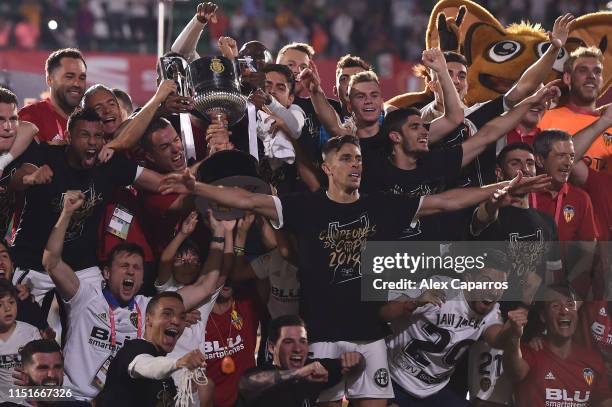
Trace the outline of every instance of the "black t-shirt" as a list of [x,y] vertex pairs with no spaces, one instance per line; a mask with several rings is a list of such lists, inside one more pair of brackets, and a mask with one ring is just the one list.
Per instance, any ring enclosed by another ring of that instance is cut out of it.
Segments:
[[98,228],[105,206],[113,195],[115,188],[130,185],[136,178],[137,164],[127,160],[122,154],[116,154],[106,163],[90,169],[74,169],[68,165],[66,146],[37,145],[33,143],[24,154],[23,161],[39,166],[47,164],[54,173],[50,184],[31,186],[25,192],[25,202],[15,239],[13,251],[14,261],[18,267],[42,270],[42,254],[50,233],[62,210],[64,193],[68,190],[79,190],[85,194],[85,202],[73,215],[67,231],[64,243],[63,260],[76,271],[99,264],[96,255],[98,239]]
[[300,301],[300,312],[309,329],[309,338],[312,342],[323,341],[339,341],[378,340],[384,336],[384,327],[378,315],[379,304],[361,301],[361,253],[368,240],[392,240],[414,219],[420,203],[419,199],[398,195],[380,193],[361,196],[356,202],[348,204],[336,203],[328,198],[323,190],[313,193],[297,193],[281,197],[283,222],[288,230],[295,233],[298,241],[299,277],[301,290]]
[[[325,140],[322,140],[322,134],[324,130],[314,109],[314,107],[310,98],[306,98],[296,97],[293,103],[301,108],[305,114],[305,120],[301,135],[298,140],[305,154],[312,159],[315,168],[319,168],[322,159],[321,156],[321,147]],[[331,99],[327,99],[336,112],[341,117],[342,111],[340,103],[338,101]]]
[[359,142],[362,156],[363,160],[370,160],[383,157],[385,154],[386,149],[389,143],[387,138],[383,137],[380,132],[375,135],[371,137],[363,138],[359,138]]
[[[442,192],[453,182],[461,168],[462,154],[462,146],[456,146],[445,150],[436,150],[423,155],[417,162],[417,167],[412,170],[403,170],[393,165],[387,157],[380,156],[366,159],[364,163],[363,177],[360,189],[365,193],[380,192],[386,192],[413,197],[418,197],[435,194]],[[397,238],[401,240],[413,240],[430,241],[445,240],[446,236],[442,234],[438,215],[431,215],[419,219],[414,226],[409,225]]]
[[0,239],[4,239],[8,231],[12,219],[16,204],[16,196],[15,192],[8,189],[11,177],[21,163],[21,157],[19,157],[6,167],[0,176]]
[[41,330],[48,328],[48,323],[45,316],[44,316],[40,306],[34,299],[31,295],[29,297],[23,300],[17,298],[17,307],[18,311],[17,313],[16,320],[28,323],[32,325]]
[[[461,124],[441,141],[433,145],[431,149],[447,149],[461,144],[476,133],[478,130],[488,122],[501,115],[505,112],[503,99],[505,95],[500,96],[482,104],[475,108],[468,109],[468,113],[465,118],[464,123]],[[494,142],[486,148],[479,156],[462,170],[455,181],[454,186],[482,186],[496,182],[495,168],[496,160],[496,146]]]
[[147,354],[157,357],[166,355],[162,352],[157,350],[153,344],[143,339],[127,340],[110,364],[104,388],[99,397],[104,407],[134,407],[138,406],[147,407],[169,407],[175,405],[174,398],[176,394],[176,387],[171,377],[161,380],[142,378],[135,379],[129,376],[128,366],[138,355]]
[[487,227],[477,236],[470,232],[471,240],[484,241],[503,241],[508,242],[507,250],[512,266],[511,272],[508,278],[509,288],[504,295],[508,300],[516,300],[521,291],[522,282],[529,273],[536,273],[543,279],[547,268],[554,270],[560,268],[561,257],[558,242],[557,228],[552,217],[532,208],[521,208],[513,206],[500,208],[498,219]]
[[[295,407],[314,406],[320,392],[325,389],[334,386],[342,379],[341,364],[339,359],[308,359],[306,365],[318,360],[325,368],[329,374],[327,383],[316,383],[303,380],[294,380],[288,381],[273,387],[265,391],[256,399],[245,403],[249,407]],[[258,367],[247,370],[244,375],[254,375],[266,371],[277,370],[278,368],[274,366],[268,366],[266,367]]]

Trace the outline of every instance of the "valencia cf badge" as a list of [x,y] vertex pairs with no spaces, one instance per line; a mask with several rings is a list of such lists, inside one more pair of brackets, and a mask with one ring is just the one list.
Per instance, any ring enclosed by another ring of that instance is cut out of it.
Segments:
[[584,370],[583,368],[583,375],[584,379],[587,384],[587,385],[591,386],[593,382],[594,378],[594,374],[593,370],[589,368],[585,368]]
[[569,205],[565,205],[563,209],[563,213],[566,223],[569,223],[573,218],[575,214],[575,211],[573,207]]
[[242,329],[243,325],[243,318],[238,314],[236,310],[232,310],[231,313],[231,322],[235,329],[240,330]]
[[132,312],[130,315],[130,321],[135,328],[138,328],[138,313],[136,312]]

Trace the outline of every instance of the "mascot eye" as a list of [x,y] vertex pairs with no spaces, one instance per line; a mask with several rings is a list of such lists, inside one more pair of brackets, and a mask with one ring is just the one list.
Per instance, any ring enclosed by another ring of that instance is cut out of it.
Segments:
[[[558,72],[563,72],[563,66],[568,57],[568,54],[565,48],[561,48],[553,65],[553,69]],[[537,45],[537,49],[538,57],[542,56],[546,52],[550,45],[550,42],[544,42]]]
[[522,48],[521,44],[515,41],[508,40],[504,40],[494,44],[489,51],[489,58],[495,62],[498,63],[504,62],[510,59],[516,55],[520,52]]

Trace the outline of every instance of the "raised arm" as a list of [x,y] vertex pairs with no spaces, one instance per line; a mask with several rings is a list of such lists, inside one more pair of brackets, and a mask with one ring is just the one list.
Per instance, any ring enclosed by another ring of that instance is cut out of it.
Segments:
[[550,45],[544,54],[533,64],[525,70],[517,82],[505,96],[506,105],[511,108],[530,94],[534,92],[539,85],[544,81],[550,72],[557,57],[559,50],[565,45],[574,17],[570,14],[564,14],[556,19],[554,24],[552,33],[549,33]]
[[166,79],[161,82],[155,94],[134,117],[125,121],[118,130],[115,138],[107,143],[98,156],[103,163],[109,159],[108,150],[128,150],[135,146],[139,141],[152,120],[161,104],[165,101],[170,94],[176,93],[177,89],[175,81],[170,79]]
[[62,256],[65,234],[69,225],[73,213],[83,205],[85,197],[81,191],[69,191],[64,194],[63,201],[63,209],[57,222],[53,228],[44,251],[42,261],[43,266],[53,281],[59,293],[64,300],[68,300],[72,299],[79,289],[80,283],[78,278],[73,270],[63,261]]
[[403,295],[400,298],[390,301],[381,307],[380,312],[382,319],[388,322],[391,322],[398,319],[408,317],[417,309],[427,304],[432,304],[439,307],[446,301],[446,296],[444,292],[439,290],[425,290],[417,298],[413,299]]
[[160,192],[163,194],[175,193],[197,195],[211,200],[221,205],[229,207],[252,211],[265,217],[274,222],[278,222],[278,215],[273,195],[252,193],[237,187],[226,187],[209,185],[196,181],[193,175],[187,170],[182,174],[169,174],[164,178],[160,187]]
[[433,48],[423,51],[422,61],[425,66],[433,71],[437,77],[442,91],[444,103],[444,115],[432,121],[430,127],[429,139],[432,144],[440,140],[461,124],[464,119],[464,112],[460,98],[450,76],[444,56],[441,50],[437,48]]
[[520,339],[522,335],[526,320],[523,320],[523,316],[519,314],[515,310],[508,313],[509,322],[512,324],[513,328],[511,337],[504,348],[503,361],[503,367],[513,382],[519,382],[525,379],[530,370],[530,366],[522,357],[522,353],[520,347]]
[[[424,196],[422,199],[422,203],[416,216],[418,218],[436,213],[454,211],[474,206],[488,199],[496,192],[520,195],[529,192],[543,190],[550,185],[551,178],[545,174],[534,177],[530,177],[522,178],[522,174],[519,173],[516,178],[511,181],[506,181],[481,187],[463,188],[452,189],[439,194]],[[506,192],[503,188],[507,188]]]
[[466,166],[485,150],[488,145],[495,142],[518,125],[525,114],[534,106],[542,104],[546,106],[555,97],[560,95],[560,91],[552,82],[524,100],[507,113],[488,122],[472,137],[465,141],[462,145],[463,152],[462,167]]
[[176,235],[166,247],[160,257],[156,284],[160,286],[166,283],[172,275],[172,271],[176,254],[181,245],[193,232],[198,222],[197,212],[192,211],[189,215],[183,222],[180,229]]
[[171,46],[171,51],[176,52],[184,56],[187,61],[191,62],[199,58],[199,56],[196,49],[202,32],[208,22],[217,23],[216,13],[218,6],[211,2],[207,2],[198,4],[195,15],[184,28]]
[[209,248],[209,253],[205,263],[204,263],[202,272],[194,284],[188,285],[177,291],[182,297],[186,310],[191,310],[201,305],[215,290],[221,273],[225,235],[224,225],[213,217],[211,209],[208,214],[212,233],[212,237]]
[[312,103],[316,114],[319,120],[327,132],[333,137],[345,135],[351,133],[341,123],[337,113],[328,101],[324,92],[321,86],[321,80],[315,63],[311,60],[309,68],[302,70],[298,76],[297,80],[303,83],[304,86],[309,89]]
[[610,127],[612,127],[612,105],[609,105],[603,112],[599,119],[578,132],[572,137],[575,153],[575,162],[581,160],[596,138]]

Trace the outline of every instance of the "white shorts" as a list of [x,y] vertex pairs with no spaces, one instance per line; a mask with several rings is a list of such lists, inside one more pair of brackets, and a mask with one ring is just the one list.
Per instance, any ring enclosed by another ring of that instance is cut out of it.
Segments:
[[317,401],[321,402],[340,401],[345,395],[349,399],[392,399],[394,395],[390,380],[387,358],[387,349],[384,339],[372,342],[349,342],[345,341],[331,342],[318,342],[308,345],[313,358],[339,358],[344,352],[359,352],[365,357],[365,369],[357,375],[347,376],[338,384],[321,392]]
[[[45,294],[55,288],[55,285],[50,277],[47,273],[34,270],[26,270],[18,268],[14,271],[13,280],[13,285],[22,284],[28,286],[32,295],[39,304],[41,304]],[[101,270],[96,266],[80,270],[75,272],[81,283],[82,281],[97,286],[101,286],[102,282],[104,281]]]

